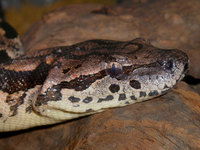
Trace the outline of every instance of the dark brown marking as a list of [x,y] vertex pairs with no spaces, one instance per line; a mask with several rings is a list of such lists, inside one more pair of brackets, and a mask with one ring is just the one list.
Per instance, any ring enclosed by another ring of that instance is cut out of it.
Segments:
[[118,41],[110,40],[87,40],[89,41],[85,41],[77,44],[72,47],[76,47],[74,48],[78,47],[81,50],[85,51],[89,50],[88,51],[94,50],[93,51],[95,50],[97,52],[96,50],[98,50],[107,49],[105,50],[108,52],[110,51],[107,51],[108,50],[110,49],[110,50],[114,51],[118,49],[123,49],[125,44],[129,43],[127,44],[132,45],[137,45],[133,43],[131,43]]
[[156,90],[155,90],[151,92],[147,95],[151,96],[155,96],[159,95],[158,91]]
[[157,81],[159,77],[157,75],[156,77]]
[[9,39],[12,39],[17,38],[18,34],[14,28],[6,22],[5,21],[1,21],[0,24],[0,28],[1,28],[5,31],[5,35],[4,36]]
[[60,92],[61,89],[57,89],[55,85],[53,88],[49,88],[46,92],[46,96],[49,100],[50,101],[57,101],[62,99],[62,94]]
[[60,101],[62,98],[62,94],[60,93],[61,89],[59,85],[56,85],[54,86],[50,88],[49,87],[45,94],[42,94],[38,95],[38,97],[35,103],[35,106],[41,106],[43,104],[47,105],[48,101]]
[[67,99],[69,100],[73,103],[81,101],[80,100],[80,98],[74,97],[75,96],[71,96]]
[[77,65],[73,68],[77,69],[81,67],[83,65],[79,64]]
[[87,97],[82,101],[85,103],[89,103],[93,100],[92,97]]
[[4,114],[0,113],[0,118],[4,116],[2,115]]
[[[124,52],[128,54],[131,54],[140,49],[140,46],[137,45],[143,45],[138,43],[138,38],[135,43],[134,40],[125,42],[120,41],[106,40],[90,40],[86,41],[70,46],[59,47],[59,51],[57,47],[53,52],[53,54],[56,54],[59,58],[59,56],[63,56],[67,59],[75,59],[79,60],[83,58],[88,58],[88,57],[93,55],[100,56],[105,56],[104,60],[108,59],[105,57],[109,57],[109,61],[111,57],[113,58],[113,63],[115,59],[115,58],[111,56],[111,54],[118,54],[120,55],[122,50],[126,50]],[[78,50],[80,53],[81,54],[76,54],[77,52]]]
[[[136,44],[132,41],[124,42],[108,40],[89,40],[91,41],[87,41],[79,43],[75,45],[64,47],[60,47],[49,49],[56,57],[63,57],[67,59],[77,59],[79,60],[93,55],[100,56],[104,56],[105,58],[104,60],[109,62],[112,61],[116,61],[116,58],[111,56],[111,54],[121,54],[120,50],[125,49],[128,45],[133,45],[134,47],[130,49],[127,53],[136,49],[137,49],[138,41]],[[35,85],[39,85],[43,84],[48,74],[49,70],[52,66],[44,63],[40,65],[35,69],[31,71],[22,71],[18,72],[11,70],[0,69],[0,79],[2,79],[2,82],[0,82],[0,90],[7,92],[11,94],[20,90],[27,90],[27,89],[35,87]],[[106,72],[107,70],[103,70],[97,74],[85,76],[83,75],[69,82],[62,82],[61,85],[64,88],[74,89],[77,91],[81,91],[86,89],[94,82],[98,79],[104,78],[104,77],[108,75]],[[127,72],[127,71],[123,69],[123,72],[118,74],[118,73],[114,76],[113,77],[118,79],[118,80],[122,79]],[[74,50],[78,47],[82,53],[80,56],[75,54]],[[42,54],[38,56],[39,59],[43,58],[46,54]],[[118,70],[122,71],[116,67],[114,73],[118,72],[117,69]],[[64,70],[63,73],[66,73],[70,70]],[[8,80],[7,78],[12,77],[12,80]],[[113,70],[113,68],[109,68],[108,70]],[[79,68],[80,65],[75,66]],[[29,61],[32,58],[30,57]],[[9,62],[12,64],[12,61]],[[48,48],[46,51],[48,52]]]
[[10,58],[5,50],[1,50],[0,53],[0,64],[11,60],[11,58]]
[[127,105],[131,104],[129,102],[125,102],[126,106]]
[[108,101],[113,100],[114,97],[111,95],[109,95],[105,98],[98,98],[100,99],[96,102],[99,103],[103,101]]
[[187,73],[188,73],[189,69],[189,63],[186,63],[184,67],[184,71],[182,72]]
[[49,65],[45,63],[41,63],[37,68],[32,71],[21,71],[17,72],[12,70],[8,70],[1,68],[0,71],[0,90],[1,90],[10,94],[20,91],[25,91],[31,88],[33,88],[37,85],[42,85],[45,80],[48,74],[50,67]]
[[27,107],[25,111],[25,112],[30,114],[32,111],[32,106],[31,105]]
[[14,116],[17,115],[18,111],[18,107],[24,103],[24,99],[26,96],[25,92],[24,94],[23,92],[22,96],[14,100],[12,98],[11,101],[15,101],[15,104],[10,106],[10,111],[13,113],[9,116],[12,117]]
[[130,95],[131,100],[136,100],[138,99],[134,96],[136,95],[132,95],[131,97]]
[[135,80],[131,80],[130,82],[130,86],[136,89],[141,89],[141,85],[139,81]]
[[65,74],[69,72],[70,70],[70,68],[66,68],[68,69],[63,69],[63,73]]
[[146,97],[146,92],[141,91],[140,93],[140,97]]
[[164,89],[168,89],[169,88],[165,83]]
[[[81,91],[85,90],[90,87],[91,84],[95,82],[95,81],[103,78],[108,75],[109,75],[108,72],[113,69],[111,68],[107,68],[109,69],[103,70],[95,74],[84,75],[80,75],[80,76],[68,82],[69,81],[62,81],[60,84],[56,85],[55,86],[59,87],[59,89],[67,88],[68,89],[74,89],[76,91]],[[112,77],[118,79],[116,80],[124,79],[127,74],[129,74],[126,72],[130,72],[132,68],[130,67],[132,66],[125,66],[124,68],[123,66],[124,73],[122,74],[116,75],[118,76],[114,76]],[[54,89],[54,85],[53,87]]]
[[123,67],[123,69],[124,73],[122,74],[116,74],[116,76],[111,76],[112,75],[107,73],[110,72],[111,72],[112,68],[109,68],[105,70],[103,70],[95,74],[85,75],[81,75],[78,77],[68,82],[69,81],[63,81],[59,84],[56,86],[60,86],[60,88],[74,89],[76,91],[82,91],[90,87],[90,85],[96,81],[96,80],[101,79],[108,75],[109,75],[112,77],[118,79],[116,80],[124,79],[124,77],[129,73],[126,73],[132,71],[130,70],[131,66],[127,66]]
[[112,84],[109,86],[109,90],[113,93],[118,92],[120,90],[120,86],[116,84]]
[[95,111],[92,109],[87,109],[86,112],[87,113]]
[[119,101],[126,100],[126,95],[124,94],[119,94],[119,98],[118,99]]
[[82,75],[77,78],[74,79],[69,82],[65,81],[61,82],[58,86],[60,86],[60,88],[64,88],[73,89],[77,91],[82,91],[86,89],[93,83],[98,79],[100,79],[106,76],[105,72],[104,70],[100,72],[95,74],[87,75]]

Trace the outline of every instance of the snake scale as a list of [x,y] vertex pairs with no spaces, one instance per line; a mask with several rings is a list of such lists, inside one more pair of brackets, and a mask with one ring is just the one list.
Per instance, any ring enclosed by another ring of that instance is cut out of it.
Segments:
[[23,48],[16,31],[7,23],[1,19],[0,26],[0,77],[0,132],[13,131],[44,125],[53,124],[103,111],[108,108],[124,106],[156,97],[165,93],[177,84],[185,75],[188,71],[188,56],[182,51],[175,49],[162,49],[154,47],[146,40],[139,38],[129,41],[99,40],[89,40],[69,46],[64,46],[42,49],[35,52],[28,51],[23,54]]

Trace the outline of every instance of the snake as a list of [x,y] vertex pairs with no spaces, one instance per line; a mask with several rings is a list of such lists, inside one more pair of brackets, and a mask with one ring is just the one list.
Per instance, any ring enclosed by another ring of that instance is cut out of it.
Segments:
[[16,131],[46,125],[55,124],[76,118],[89,115],[103,111],[109,108],[126,106],[137,102],[141,102],[147,100],[160,96],[166,93],[171,89],[185,76],[189,69],[189,59],[186,53],[177,49],[164,49],[153,46],[149,41],[142,38],[138,38],[128,41],[124,41],[97,39],[93,39],[77,43],[72,45],[51,47],[37,50],[24,50],[23,45],[15,29],[4,20],[1,20],[0,25],[0,105],[0,132]]

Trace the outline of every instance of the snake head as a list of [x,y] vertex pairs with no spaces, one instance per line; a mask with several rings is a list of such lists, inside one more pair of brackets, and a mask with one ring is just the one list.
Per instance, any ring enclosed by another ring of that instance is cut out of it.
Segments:
[[[70,53],[66,56],[61,56],[54,68],[49,73],[47,80],[44,84],[42,90],[43,92],[39,95],[35,105],[36,107],[40,108],[43,104],[53,111],[63,110],[63,113],[74,113],[69,117],[76,118],[77,113],[84,115],[98,112],[110,107],[118,107],[150,99],[164,93],[177,84],[177,82],[181,80],[188,70],[188,56],[183,52],[179,50],[166,50],[157,48],[140,39],[126,42],[108,41],[99,40],[89,41],[73,46],[74,51],[66,51]],[[41,110],[39,111],[48,116],[52,114]],[[49,87],[45,83],[52,83]],[[67,116],[61,115],[65,118]]]
[[[0,88],[3,93],[0,98],[3,100],[0,104],[8,110],[2,117],[7,119],[0,119],[0,125],[3,125],[3,129],[9,124],[8,130],[14,129],[14,130],[41,125],[56,123],[75,118],[99,112],[111,107],[119,107],[150,99],[161,95],[176,85],[185,75],[188,72],[189,64],[188,56],[183,52],[179,50],[166,50],[157,48],[153,46],[148,42],[142,39],[137,39],[125,42],[104,40],[93,40],[80,43],[71,46],[46,49],[35,54],[30,54],[8,62],[0,64],[0,78],[2,79],[0,83]],[[22,127],[21,122],[21,117],[20,113],[22,113],[26,121],[26,125]],[[32,117],[39,121],[33,121]],[[0,126],[0,131],[2,130]]]

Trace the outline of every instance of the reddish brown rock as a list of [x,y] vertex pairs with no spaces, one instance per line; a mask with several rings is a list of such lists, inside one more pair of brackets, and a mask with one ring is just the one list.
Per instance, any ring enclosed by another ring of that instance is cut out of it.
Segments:
[[[177,89],[172,92],[160,98],[150,101],[143,103],[139,103],[135,105],[129,106],[125,108],[121,108],[110,110],[102,114],[98,114],[93,116],[88,120],[84,123],[80,124],[80,128],[84,135],[78,137],[75,145],[72,139],[71,143],[75,149],[98,149],[102,150],[117,149],[117,150],[124,149],[181,149],[200,149],[200,132],[199,128],[200,122],[198,118],[200,113],[199,104],[200,96],[192,92],[186,91],[182,89]],[[197,105],[196,109],[192,108]],[[191,103],[191,95],[193,99]],[[69,150],[71,145],[68,145]],[[184,99],[184,102],[181,100]]]
[[[77,150],[81,149],[86,150],[94,149],[101,150],[124,150],[136,150],[169,149],[178,150],[183,149],[192,150],[196,150],[200,149],[200,96],[196,93],[197,89],[182,82],[173,90],[167,94],[158,98],[145,102],[139,103],[125,107],[111,109],[101,113],[45,128],[45,127],[24,131],[9,133],[0,133],[0,149],[28,149],[32,150],[39,149],[45,149],[54,150],[56,149]],[[27,49],[36,49],[62,45],[69,45],[81,41],[95,38],[121,40],[129,40],[138,37],[144,37],[150,39],[155,46],[167,48],[177,48],[185,50],[189,54],[191,61],[191,70],[190,74],[196,77],[200,77],[199,60],[199,37],[200,35],[198,30],[200,26],[199,13],[200,2],[196,0],[187,1],[181,0],[167,1],[155,1],[151,3],[142,3],[135,5],[128,4],[119,7],[115,7],[111,9],[106,9],[96,5],[78,5],[68,6],[55,11],[43,17],[43,19],[32,27],[23,37],[23,41]]]
[[[178,88],[163,96],[146,102],[140,103],[125,107],[108,110],[105,112],[86,117],[48,128],[34,130],[27,132],[18,132],[17,135],[1,138],[0,144],[3,149],[26,149],[35,150],[36,148],[53,150],[54,149],[81,149],[88,150],[92,149],[105,150],[138,149],[138,150],[145,149],[188,149],[195,150],[200,149],[200,128],[199,130],[200,122],[199,118],[200,110],[200,96],[194,92],[187,90],[191,87],[184,83],[180,83]],[[7,134],[3,133],[5,137]]]
[[121,6],[110,8],[106,8],[99,5],[72,5],[64,7],[52,12],[45,16],[28,31],[22,39],[26,49],[37,49],[61,45],[70,45],[85,40],[97,38],[101,39],[124,40],[130,40],[138,37],[142,37],[150,40],[154,46],[165,48],[176,48],[184,50],[190,56],[191,64],[190,74],[196,78],[200,78],[200,67],[199,63],[200,51],[200,8],[200,2],[197,0],[176,0],[172,2],[171,0],[167,0],[163,1],[158,1],[142,3],[125,4]]

